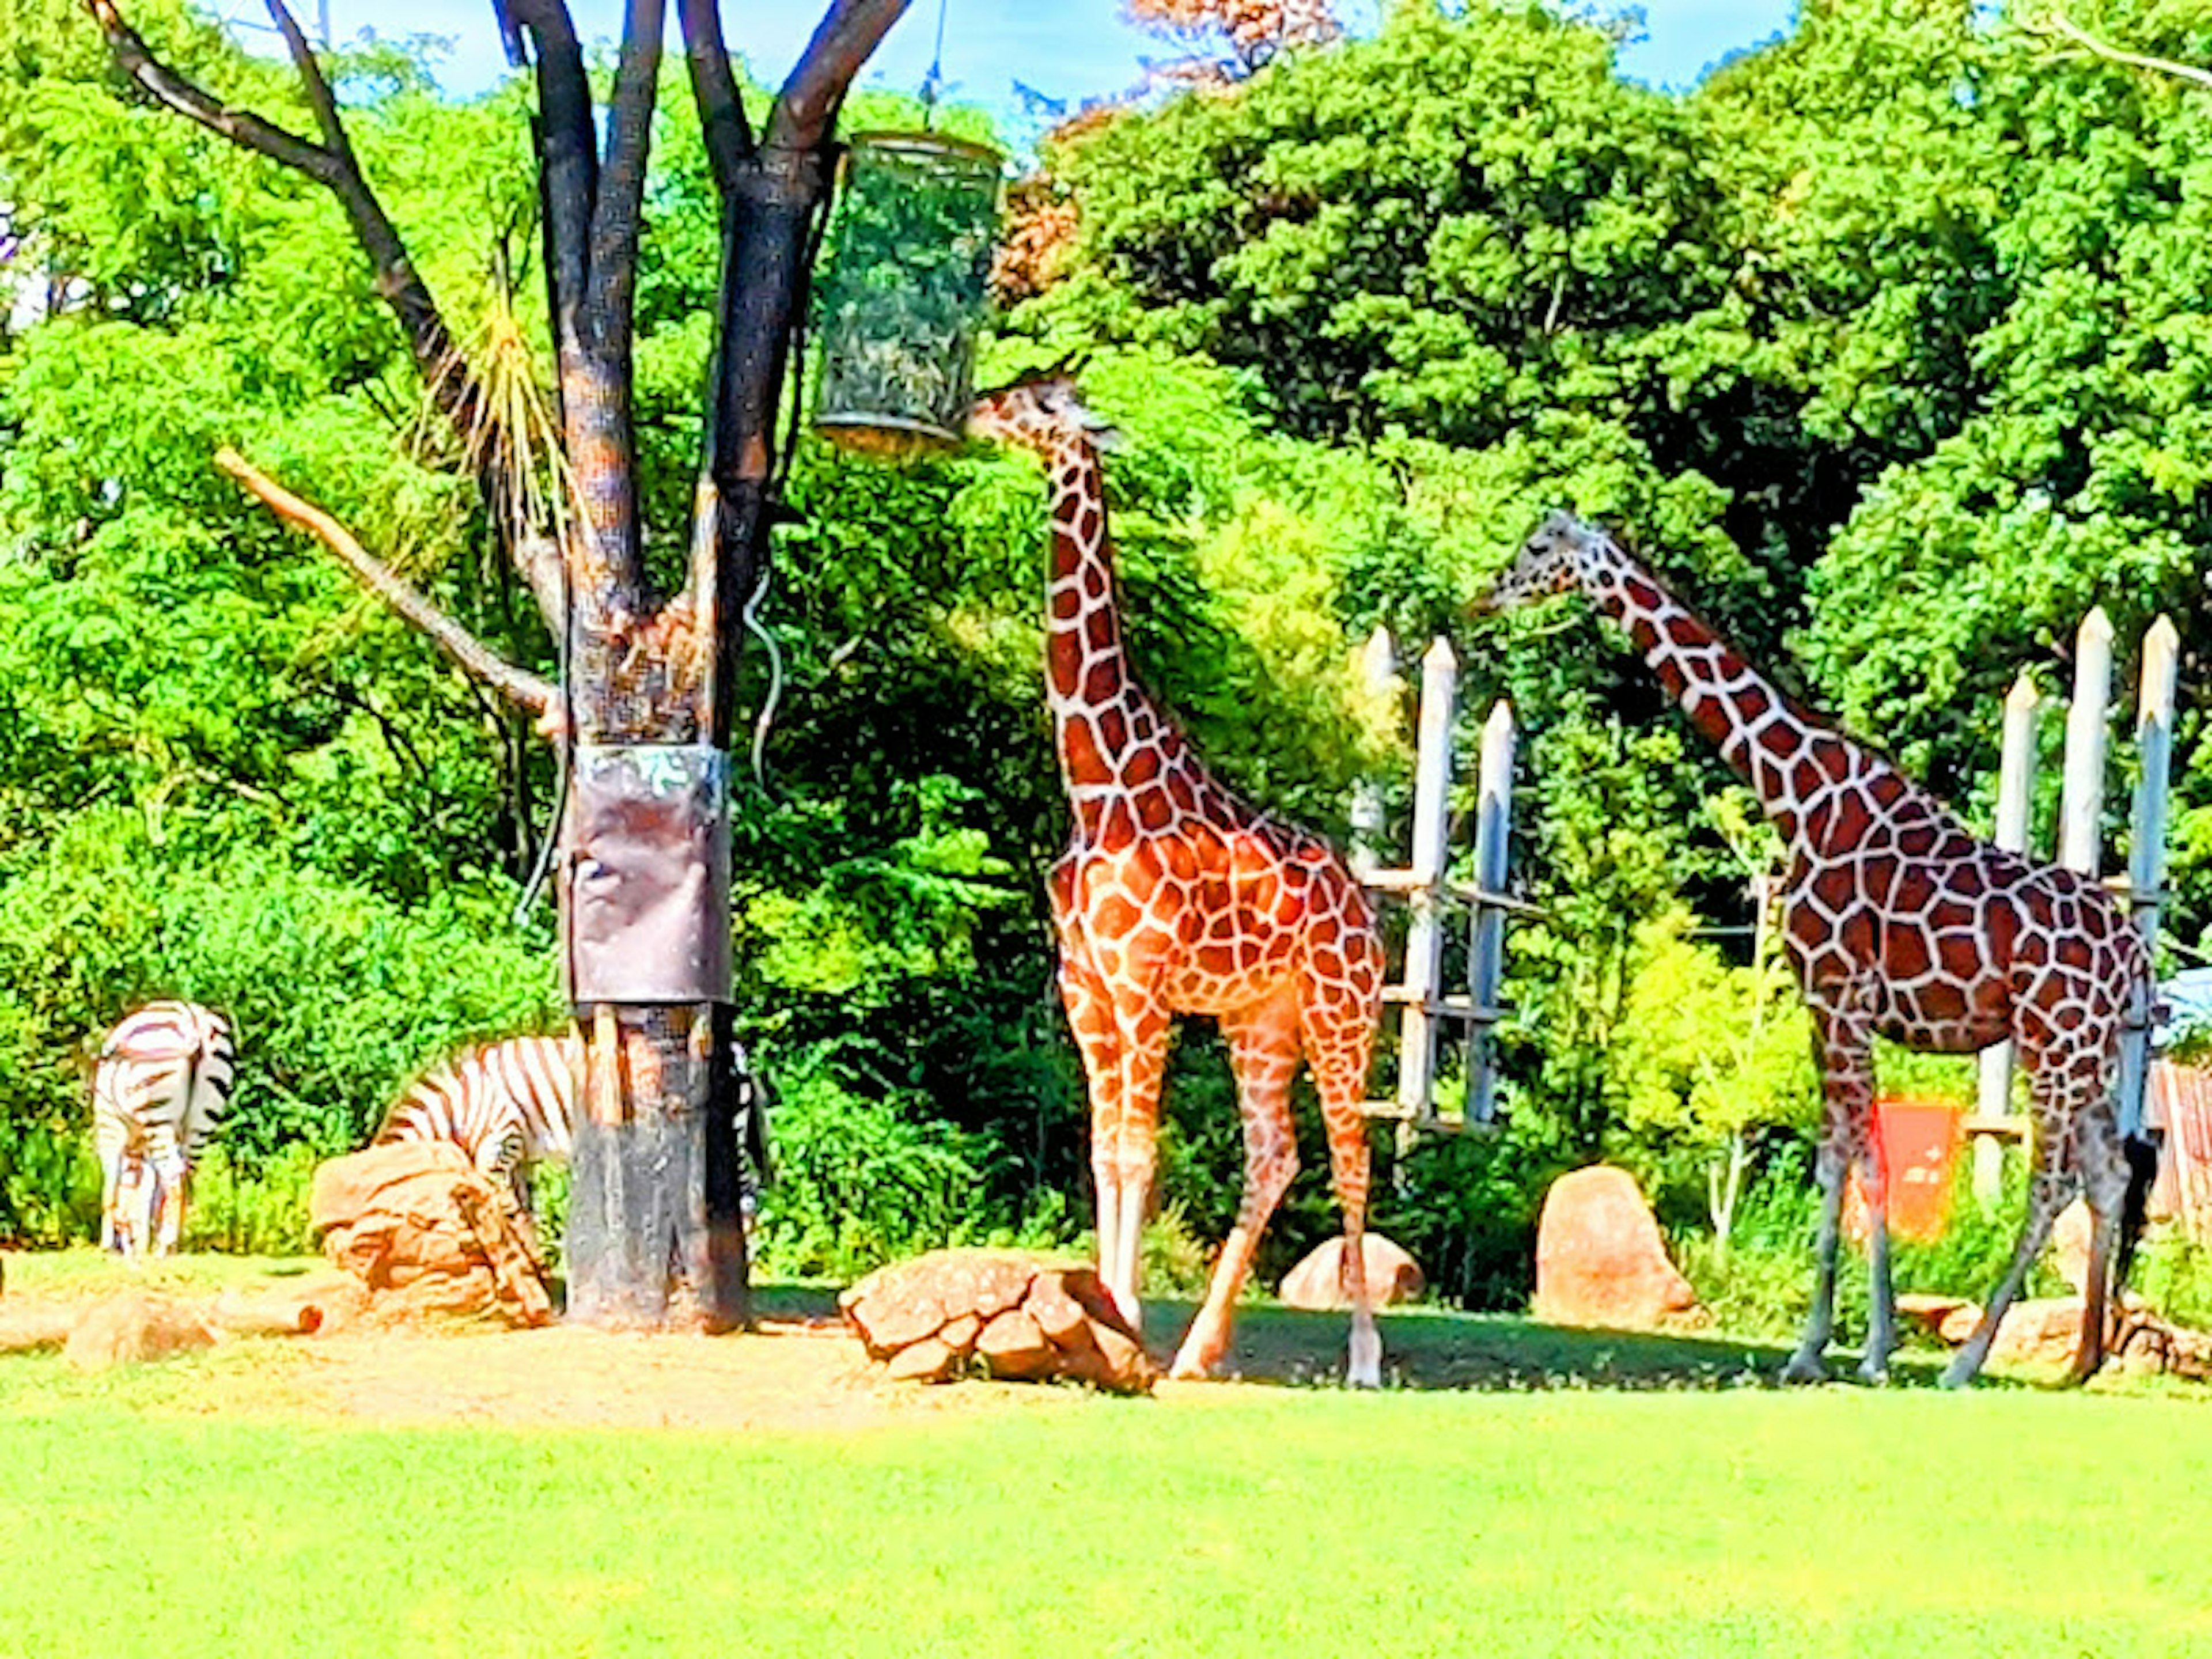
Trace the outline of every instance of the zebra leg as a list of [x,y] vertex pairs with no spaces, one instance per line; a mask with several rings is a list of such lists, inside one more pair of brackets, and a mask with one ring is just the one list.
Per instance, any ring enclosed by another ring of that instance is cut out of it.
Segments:
[[100,1249],[105,1252],[125,1253],[125,1236],[118,1212],[118,1202],[123,1196],[124,1153],[120,1148],[101,1148],[102,1187]]
[[171,1255],[179,1249],[185,1204],[189,1168],[186,1157],[173,1130],[162,1126],[149,1133],[145,1162],[151,1174],[147,1207],[146,1226],[152,1237],[151,1255]]

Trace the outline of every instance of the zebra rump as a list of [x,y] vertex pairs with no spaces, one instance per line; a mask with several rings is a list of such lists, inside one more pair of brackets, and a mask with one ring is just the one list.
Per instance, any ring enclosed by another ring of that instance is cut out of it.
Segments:
[[161,1000],[130,1013],[106,1035],[92,1077],[94,1141],[103,1176],[102,1247],[133,1255],[149,1242],[156,1254],[173,1251],[179,1242],[191,1164],[207,1139],[219,1128],[235,1081],[235,1048],[229,1023],[213,1010],[182,1000]]

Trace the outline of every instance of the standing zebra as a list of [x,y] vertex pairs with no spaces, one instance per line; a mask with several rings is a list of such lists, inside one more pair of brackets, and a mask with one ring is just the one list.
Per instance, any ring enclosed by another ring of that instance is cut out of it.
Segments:
[[[572,1031],[566,1035],[523,1036],[480,1046],[438,1066],[417,1079],[389,1110],[374,1140],[378,1145],[411,1140],[441,1140],[456,1146],[507,1200],[508,1211],[533,1238],[527,1172],[538,1161],[569,1159],[582,1064],[581,1040]],[[740,1049],[735,1056],[738,1082],[738,1105],[749,1167],[741,1174],[744,1206],[749,1225],[756,1206],[756,1180],[769,1177],[765,1085],[753,1076]]]
[[155,1255],[174,1252],[179,1242],[191,1161],[220,1123],[235,1080],[233,1030],[225,1018],[199,1005],[161,1000],[130,1013],[105,1036],[93,1075],[94,1138],[103,1176],[102,1247],[133,1255],[149,1243]]

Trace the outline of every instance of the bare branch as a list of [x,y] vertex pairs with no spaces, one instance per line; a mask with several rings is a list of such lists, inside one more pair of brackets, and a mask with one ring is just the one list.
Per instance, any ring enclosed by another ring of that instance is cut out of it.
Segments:
[[336,196],[373,268],[374,289],[396,316],[408,341],[416,368],[440,406],[466,437],[473,422],[477,389],[454,348],[442,314],[408,258],[403,240],[358,167],[327,84],[296,26],[278,3],[270,8],[283,33],[326,143],[314,143],[246,111],[234,110],[159,61],[110,0],[84,0],[87,9],[100,25],[118,68],[162,105],[237,144],[318,180]]
[[719,0],[678,0],[678,15],[687,52],[687,64],[713,179],[726,214],[741,185],[743,172],[754,161],[754,139],[731,66],[719,16]]
[[851,80],[906,9],[909,0],[834,0],[779,95],[769,125],[768,147],[789,151],[811,151],[829,136],[830,127]]
[[116,66],[161,104],[233,142],[334,187],[339,163],[332,153],[248,111],[234,110],[157,60],[142,39],[120,15],[112,0],[85,0],[86,7],[102,29]]
[[540,185],[556,342],[564,358],[578,349],[580,313],[586,295],[593,207],[599,185],[592,102],[582,52],[565,0],[510,0],[501,8],[502,23],[528,36],[535,62],[540,106],[535,132],[540,157]]
[[558,714],[562,702],[560,690],[551,683],[505,661],[367,550],[331,515],[283,489],[226,446],[216,455],[216,465],[289,524],[313,534],[374,593],[448,654],[465,671],[541,718]]
[[595,350],[628,361],[638,241],[665,12],[665,0],[628,0],[624,33],[607,120],[606,151],[592,222],[588,309]]
[[2041,13],[2031,13],[2022,18],[2021,24],[2023,32],[2036,37],[2055,37],[2080,50],[2113,63],[2166,75],[2206,89],[2212,89],[2212,70],[2133,52],[2114,46],[2087,33],[2057,9]]

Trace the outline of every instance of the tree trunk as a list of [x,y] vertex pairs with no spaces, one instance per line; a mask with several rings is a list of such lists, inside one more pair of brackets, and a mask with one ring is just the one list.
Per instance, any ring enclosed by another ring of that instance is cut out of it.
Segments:
[[164,106],[328,188],[345,212],[420,371],[466,446],[507,553],[559,641],[567,684],[557,688],[501,661],[321,514],[226,451],[223,466],[283,517],[315,534],[374,591],[567,748],[568,787],[557,857],[565,982],[584,1037],[586,1109],[575,1130],[568,1252],[571,1317],[603,1327],[738,1326],[749,1312],[732,1012],[729,1001],[728,759],[741,616],[767,568],[780,468],[775,426],[833,161],[835,118],[846,88],[908,0],[833,0],[756,138],[721,37],[716,0],[677,0],[694,94],[721,209],[724,251],[689,575],[681,592],[656,593],[644,570],[631,389],[637,252],[666,0],[626,0],[621,50],[602,124],[566,0],[493,0],[512,63],[536,74],[539,194],[570,502],[557,543],[507,463],[529,451],[526,435],[503,431],[359,166],[331,88],[283,0],[265,0],[299,73],[319,143],[228,106],[156,59],[109,0],[85,0],[121,70]]

